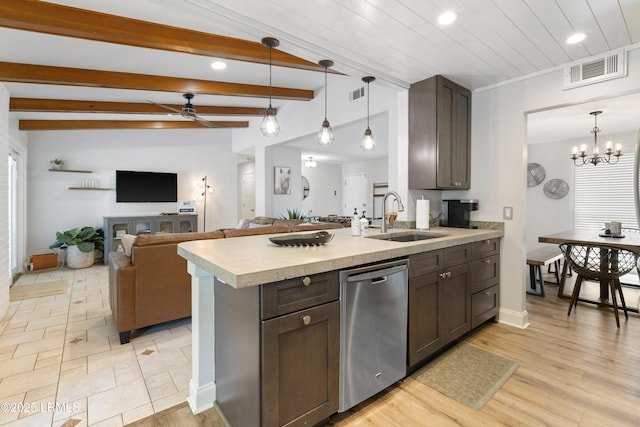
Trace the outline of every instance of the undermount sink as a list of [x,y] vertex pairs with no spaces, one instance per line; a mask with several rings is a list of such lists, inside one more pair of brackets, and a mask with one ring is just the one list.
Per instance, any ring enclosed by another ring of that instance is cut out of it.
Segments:
[[420,231],[410,230],[412,231],[397,232],[374,235],[368,236],[368,238],[398,242],[409,242],[425,240],[438,238],[447,236],[447,234],[434,232]]

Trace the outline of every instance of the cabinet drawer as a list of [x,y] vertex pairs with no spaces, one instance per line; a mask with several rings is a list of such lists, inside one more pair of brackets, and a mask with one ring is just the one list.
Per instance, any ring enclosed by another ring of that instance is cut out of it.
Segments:
[[499,300],[499,286],[495,285],[472,295],[471,300],[472,322],[471,328],[474,328],[482,323],[498,314]]
[[409,277],[415,277],[443,269],[444,263],[444,250],[436,250],[417,254],[409,256]]
[[262,286],[262,320],[304,309],[331,301],[338,300],[339,296],[339,275],[338,271],[331,272],[297,278],[274,283],[268,284]]
[[472,259],[471,254],[471,244],[465,244],[463,245],[459,245],[447,248],[444,249],[444,263],[445,267],[453,266],[469,262]]
[[495,238],[474,242],[472,244],[472,256],[475,260],[475,258],[485,257],[499,253],[499,248],[500,238]]
[[485,257],[472,261],[472,276],[471,295],[479,291],[499,283],[499,255],[494,255]]

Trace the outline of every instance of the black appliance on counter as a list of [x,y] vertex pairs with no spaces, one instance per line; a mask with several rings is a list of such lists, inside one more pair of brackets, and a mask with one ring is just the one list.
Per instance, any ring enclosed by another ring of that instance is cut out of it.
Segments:
[[478,227],[470,225],[470,212],[478,210],[478,199],[469,199],[455,200],[451,199],[449,200],[443,200],[444,219],[440,225],[446,227],[467,228],[474,229]]

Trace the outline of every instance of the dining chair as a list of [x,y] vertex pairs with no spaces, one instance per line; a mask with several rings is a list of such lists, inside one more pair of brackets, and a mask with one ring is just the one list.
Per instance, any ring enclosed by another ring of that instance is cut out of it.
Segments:
[[616,292],[617,291],[626,318],[628,318],[624,297],[620,284],[619,277],[636,268],[638,261],[638,254],[623,248],[612,245],[586,245],[567,243],[563,243],[559,246],[569,264],[577,274],[575,285],[572,294],[567,315],[570,315],[573,307],[577,307],[581,287],[583,280],[590,280],[607,283],[610,287],[612,304],[618,329],[620,326]]

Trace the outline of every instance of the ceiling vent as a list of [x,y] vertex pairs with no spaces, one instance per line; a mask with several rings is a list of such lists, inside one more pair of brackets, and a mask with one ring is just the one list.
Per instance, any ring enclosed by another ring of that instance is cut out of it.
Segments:
[[564,72],[564,90],[626,76],[627,74],[625,56],[625,50],[620,50],[615,52],[593,57],[579,62],[575,62],[566,66]]
[[360,87],[360,88],[353,90],[349,92],[349,101],[354,101],[362,97],[364,97],[365,93],[365,91],[364,86]]

